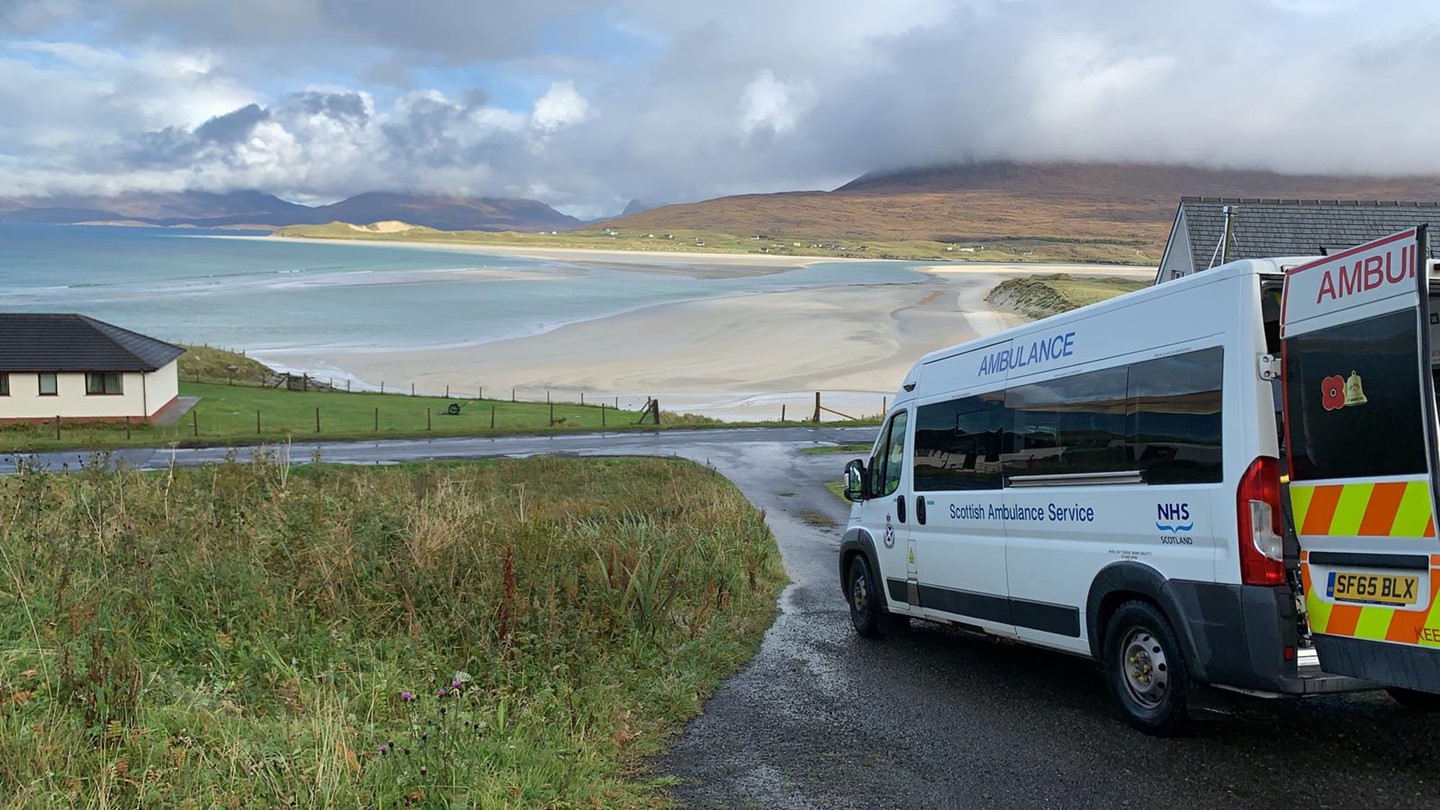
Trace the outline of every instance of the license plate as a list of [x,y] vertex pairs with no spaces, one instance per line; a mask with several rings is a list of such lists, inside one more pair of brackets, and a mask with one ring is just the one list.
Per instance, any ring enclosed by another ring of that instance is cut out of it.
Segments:
[[1327,595],[1336,601],[1369,604],[1403,606],[1415,605],[1418,601],[1419,576],[1344,572],[1331,572],[1328,577]]

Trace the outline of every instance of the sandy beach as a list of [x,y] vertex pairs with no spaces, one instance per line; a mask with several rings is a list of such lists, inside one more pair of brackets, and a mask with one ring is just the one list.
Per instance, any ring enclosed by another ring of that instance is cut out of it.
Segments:
[[[368,386],[408,387],[412,381],[420,392],[475,391],[483,384],[489,397],[508,397],[513,387],[521,399],[600,399],[633,406],[654,395],[669,410],[732,419],[778,419],[783,405],[791,418],[811,413],[818,390],[826,407],[855,416],[878,414],[910,365],[924,353],[1023,322],[1022,317],[992,309],[983,299],[1002,279],[1028,273],[1063,273],[1149,278],[1154,269],[1084,265],[907,265],[925,274],[916,284],[844,284],[817,290],[781,291],[656,306],[621,315],[569,325],[541,335],[446,349],[379,351],[275,352],[270,358],[288,367],[338,371]],[[531,258],[686,274],[773,272],[826,260],[816,258],[519,248],[502,252]],[[489,246],[445,246],[474,253],[500,253]]]
[[733,254],[684,251],[641,251],[574,248],[408,241],[385,241],[365,239],[324,239],[272,236],[236,236],[224,238],[253,239],[310,244],[344,244],[374,247],[440,250],[461,253],[515,257],[547,261],[618,267],[633,271],[654,271],[675,273],[701,278],[743,277],[775,273],[819,263],[867,261],[862,259],[760,254]]

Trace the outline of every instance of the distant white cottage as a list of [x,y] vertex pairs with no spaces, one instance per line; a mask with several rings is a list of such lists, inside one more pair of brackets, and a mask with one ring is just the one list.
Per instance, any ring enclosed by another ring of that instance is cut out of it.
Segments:
[[185,349],[83,315],[71,314],[0,313],[0,422],[55,419],[103,421],[126,418],[149,420],[178,397],[178,359]]

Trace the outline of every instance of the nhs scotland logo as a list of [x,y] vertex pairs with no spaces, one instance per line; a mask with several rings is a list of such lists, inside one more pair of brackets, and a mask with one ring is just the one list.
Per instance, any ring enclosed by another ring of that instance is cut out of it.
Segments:
[[1190,516],[1188,503],[1157,504],[1157,519],[1155,526],[1158,531],[1169,533],[1178,533],[1193,531],[1194,523]]

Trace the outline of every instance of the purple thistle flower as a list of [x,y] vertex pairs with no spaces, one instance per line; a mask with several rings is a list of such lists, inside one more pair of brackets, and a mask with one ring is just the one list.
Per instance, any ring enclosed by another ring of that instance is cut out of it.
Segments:
[[382,755],[388,754],[390,750],[388,745],[382,743],[378,748],[379,753]]
[[441,689],[437,691],[437,697],[441,699],[445,698],[449,692],[445,689]]
[[413,701],[415,699],[415,695],[409,691],[402,691],[399,696],[402,701],[407,702]]
[[454,679],[451,684],[452,688],[457,688],[461,687],[463,682],[458,679]]

